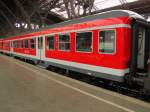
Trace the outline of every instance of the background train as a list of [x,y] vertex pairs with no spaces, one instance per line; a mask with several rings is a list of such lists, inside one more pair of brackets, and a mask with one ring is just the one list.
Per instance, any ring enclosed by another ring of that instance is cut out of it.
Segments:
[[27,59],[32,61],[36,64],[40,64],[46,67],[51,65],[65,69],[75,71],[86,74],[91,76],[96,77],[107,80],[126,84],[132,86],[137,86],[141,89],[145,89],[147,93],[150,89],[150,77],[148,74],[148,66],[147,62],[149,57],[150,47],[150,28],[148,22],[140,15],[134,12],[125,10],[115,10],[106,12],[68,21],[49,26],[49,27],[34,32],[30,32],[6,38],[0,39],[0,52],[16,57]]

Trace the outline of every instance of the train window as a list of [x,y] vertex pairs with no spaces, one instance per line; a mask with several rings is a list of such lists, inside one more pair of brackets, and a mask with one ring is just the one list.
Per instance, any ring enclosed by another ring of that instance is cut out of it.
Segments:
[[21,40],[20,43],[20,48],[23,48],[23,40]]
[[16,48],[17,48],[17,41],[13,41],[13,47]]
[[34,49],[35,47],[35,38],[31,39],[30,40],[30,48]]
[[13,41],[13,48],[17,48],[17,45],[16,41]]
[[13,47],[13,42],[11,41],[10,45],[11,43],[11,47]]
[[68,50],[66,51],[70,50],[70,35],[68,34],[59,34],[59,50]]
[[115,51],[115,45],[116,35],[115,30],[107,30],[103,31],[100,31],[99,34],[99,52],[102,53],[114,53]]
[[15,42],[13,40],[12,44],[13,42],[13,46],[11,47],[15,48]]
[[29,47],[28,43],[29,44],[27,39],[26,41],[25,39],[25,48],[28,48]]
[[17,41],[17,48],[20,48],[20,41]]
[[76,51],[87,52],[92,52],[92,32],[84,32],[80,33],[76,33]]
[[54,37],[54,36],[46,36],[47,42],[46,46],[48,50],[54,50],[54,44],[55,46],[54,42],[55,44],[54,40],[55,42]]

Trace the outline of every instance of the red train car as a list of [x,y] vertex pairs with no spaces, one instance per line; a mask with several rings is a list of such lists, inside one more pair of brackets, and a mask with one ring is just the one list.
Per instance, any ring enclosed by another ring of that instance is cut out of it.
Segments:
[[[150,84],[148,79],[148,83],[145,83],[145,76],[147,81],[147,66],[146,61],[148,60],[149,48],[149,40],[148,36],[149,34],[148,30],[149,26],[142,16],[138,14],[131,11],[123,10],[114,10],[77,19],[71,20],[53,25],[49,27],[38,31],[12,37],[8,38],[3,41],[3,52],[11,53],[14,56],[20,57],[32,60],[38,63],[42,62],[46,66],[52,65],[66,69],[75,71],[83,73],[104,79],[115,81],[119,82],[138,83],[138,79],[142,79],[142,84],[146,86]],[[142,73],[144,76],[140,77]]]

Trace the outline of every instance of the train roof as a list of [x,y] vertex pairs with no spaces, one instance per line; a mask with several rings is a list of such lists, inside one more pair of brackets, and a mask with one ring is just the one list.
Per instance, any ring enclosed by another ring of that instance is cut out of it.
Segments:
[[100,13],[99,13],[92,15],[87,16],[79,18],[77,18],[70,20],[59,23],[58,23],[48,26],[47,27],[32,31],[25,32],[25,33],[18,34],[14,36],[13,37],[21,35],[28,34],[35,32],[46,30],[52,28],[58,28],[58,27],[70,25],[75,24],[84,23],[90,21],[103,19],[108,18],[127,17],[132,18],[145,20],[144,17],[132,11],[126,10],[110,10],[112,11],[108,11]]
[[83,17],[70,20],[55,24],[47,27],[48,28],[53,28],[62,26],[66,26],[68,25],[81,23],[89,21],[98,20],[107,18],[120,17],[122,16],[127,17],[138,19],[140,19],[144,20],[144,17],[132,11],[126,10],[111,10],[113,11],[108,11],[96,14]]

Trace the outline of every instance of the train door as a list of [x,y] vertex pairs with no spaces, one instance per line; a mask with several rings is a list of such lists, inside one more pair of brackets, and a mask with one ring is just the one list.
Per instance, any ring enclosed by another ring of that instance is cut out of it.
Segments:
[[43,53],[44,55],[43,50],[44,52],[43,47],[43,37],[38,37],[37,40],[38,41],[37,44],[38,42],[37,47],[37,56],[39,60],[42,60],[43,58]]
[[130,76],[135,77],[135,76],[140,74],[141,75],[146,75],[147,71],[147,62],[149,55],[150,49],[149,51],[150,45],[150,34],[149,30],[150,32],[150,27],[148,23],[146,22],[141,21],[139,20],[135,20],[137,21],[133,21],[132,26],[132,42],[131,51],[130,68]]
[[144,62],[145,56],[145,38],[146,34],[145,36],[146,30],[144,27],[139,27],[138,30],[138,50],[137,63],[137,68],[142,69],[144,69],[145,65],[144,67],[145,64],[145,60]]

